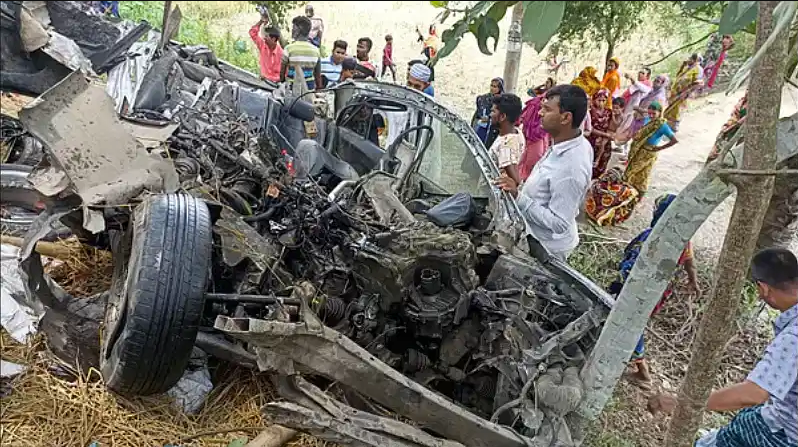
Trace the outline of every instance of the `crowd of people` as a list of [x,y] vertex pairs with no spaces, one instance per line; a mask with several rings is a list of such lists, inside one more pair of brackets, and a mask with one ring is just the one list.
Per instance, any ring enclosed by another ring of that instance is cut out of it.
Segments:
[[[330,56],[322,57],[322,47],[325,21],[316,15],[312,4],[305,7],[305,15],[295,17],[292,21],[291,41],[283,47],[281,43],[282,37],[279,29],[272,24],[267,10],[262,10],[260,20],[251,27],[249,34],[258,51],[261,78],[277,83],[286,83],[295,93],[331,87],[349,79],[383,79],[389,72],[393,81],[397,82],[396,67],[393,52],[393,37],[389,34],[385,36],[381,60],[371,59],[374,42],[370,37],[360,37],[354,49],[355,55],[349,56],[349,43],[343,40],[334,40]],[[435,56],[440,43],[435,26],[431,24],[427,38],[417,29],[422,48],[420,58],[408,62],[408,86],[421,86],[425,94],[434,95],[434,90],[430,85],[435,74],[430,66],[426,69],[414,66],[420,64],[424,65]],[[304,79],[304,83],[295,81]]]
[[[502,78],[492,78],[489,92],[478,97],[472,123],[477,135],[489,149],[502,174],[494,183],[514,197],[529,223],[530,230],[553,257],[564,261],[579,243],[576,219],[582,207],[591,219],[600,225],[613,225],[626,221],[647,191],[651,174],[659,152],[678,144],[677,134],[682,113],[690,99],[713,84],[732,39],[723,36],[720,56],[706,69],[697,53],[685,60],[673,82],[663,73],[652,79],[651,69],[643,66],[634,76],[629,73],[620,74],[620,60],[610,59],[604,78],[599,81],[595,67],[586,67],[570,85],[556,85],[552,79],[529,91],[531,98],[522,106],[519,96],[505,92]],[[742,411],[727,425],[706,435],[695,445],[703,447],[724,447],[795,446],[798,438],[798,259],[787,249],[766,249],[755,256],[752,263],[752,278],[763,301],[781,313],[775,323],[776,337],[766,350],[761,360],[742,383],[714,391],[707,403],[707,409],[713,411]],[[655,200],[651,224],[627,245],[618,266],[617,280],[610,285],[609,292],[618,297],[653,229],[676,198],[675,194],[665,194]],[[646,357],[645,342],[642,334],[631,358],[629,379],[642,388],[651,390],[652,376]],[[722,130],[710,159],[739,134],[746,115],[747,100],[744,96]],[[699,287],[692,246],[688,241],[676,265],[688,275],[688,289],[698,293]],[[651,314],[657,313],[673,293],[678,276],[674,276]],[[676,401],[671,395],[659,396],[662,409],[671,409]],[[620,166],[609,166],[612,152],[617,152],[624,161]],[[626,78],[628,86],[623,88],[621,78]]]

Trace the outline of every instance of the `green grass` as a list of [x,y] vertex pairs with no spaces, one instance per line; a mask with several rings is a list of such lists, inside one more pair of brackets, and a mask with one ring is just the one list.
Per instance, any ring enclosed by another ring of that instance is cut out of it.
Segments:
[[591,447],[637,447],[637,444],[633,441],[623,438],[621,434],[613,431],[606,431],[590,436],[583,445]]
[[[254,44],[248,39],[233,37],[229,29],[220,34],[212,32],[210,25],[213,21],[217,21],[248,10],[253,7],[246,2],[178,2],[183,16],[179,32],[176,39],[184,44],[193,45],[202,44],[208,46],[220,58],[232,64],[255,73],[259,72],[258,62],[254,48]],[[123,18],[135,21],[146,20],[156,28],[160,29],[162,22],[164,1],[128,1],[120,3],[120,14]]]
[[617,278],[618,273],[617,266],[622,257],[623,251],[626,245],[626,241],[621,241],[609,240],[585,234],[580,234],[580,243],[568,259],[568,263],[578,271],[590,279],[598,285],[605,289]]

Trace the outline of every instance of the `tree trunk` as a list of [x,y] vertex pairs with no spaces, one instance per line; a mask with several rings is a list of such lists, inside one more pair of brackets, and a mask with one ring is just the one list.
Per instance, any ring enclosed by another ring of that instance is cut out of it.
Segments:
[[518,83],[519,70],[522,50],[523,47],[521,34],[521,30],[524,8],[524,2],[519,1],[514,6],[512,12],[512,20],[510,29],[508,33],[508,41],[504,71],[504,91],[507,93],[515,93],[516,87]]
[[610,60],[613,57],[616,44],[616,42],[614,39],[610,38],[607,43],[608,43],[608,47],[607,51],[605,55],[605,68],[604,73],[606,74],[609,70],[608,68]]
[[[686,376],[679,392],[679,403],[666,436],[666,447],[680,447],[692,445],[703,416],[706,401],[713,387],[720,362],[729,334],[734,332],[741,292],[745,282],[751,258],[756,247],[755,235],[759,234],[773,190],[774,176],[742,176],[734,182],[738,187],[735,204],[716,271],[713,291],[692,348],[692,355]],[[776,167],[776,126],[778,121],[781,93],[784,81],[787,41],[786,36],[777,36],[774,44],[769,47],[759,65],[753,68],[748,94],[749,104],[742,168],[750,170],[766,170]],[[772,13],[779,1],[759,1],[756,47],[760,48],[773,30],[774,24]]]
[[[782,247],[790,250],[798,237],[798,176],[792,176],[781,176],[776,178],[773,194],[765,217],[763,226],[758,239],[757,246],[758,250],[770,247]],[[798,169],[798,156],[790,159],[785,166],[790,169]]]
[[[599,338],[581,372],[585,390],[585,396],[579,410],[579,415],[586,420],[594,420],[601,412],[612,395],[614,388],[624,369],[641,334],[644,330],[650,313],[664,292],[677,266],[677,261],[684,247],[717,206],[731,194],[732,188],[715,175],[715,170],[728,166],[734,166],[733,161],[742,159],[743,144],[737,146],[723,159],[711,163],[690,182],[668,208],[645,243],[635,264],[604,325]],[[784,163],[790,158],[798,156],[798,112],[779,121],[777,133],[777,150],[779,163]]]
[[[641,334],[644,330],[651,312],[667,287],[677,266],[677,261],[684,247],[717,206],[731,194],[732,188],[715,175],[715,170],[730,165],[733,161],[741,159],[744,145],[738,145],[722,160],[713,161],[690,182],[667,209],[645,243],[635,264],[605,323],[599,338],[582,370],[581,375],[585,388],[585,396],[579,411],[583,419],[592,420],[598,416],[612,395],[614,388],[624,369]],[[793,157],[798,157],[798,113],[779,121],[777,133],[777,146],[778,160],[782,163]]]

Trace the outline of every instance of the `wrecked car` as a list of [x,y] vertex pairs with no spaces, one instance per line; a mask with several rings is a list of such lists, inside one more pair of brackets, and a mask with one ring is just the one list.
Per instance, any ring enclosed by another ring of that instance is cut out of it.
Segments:
[[[97,335],[85,308],[105,302],[100,344],[85,363],[97,363],[109,388],[128,395],[166,392],[180,378],[195,345],[216,357],[276,374],[279,393],[292,402],[271,404],[263,410],[276,421],[336,442],[357,440],[368,445],[572,445],[568,420],[583,396],[578,371],[595,342],[612,299],[571,267],[553,258],[530,235],[513,199],[490,185],[498,170],[468,124],[430,97],[404,87],[374,82],[345,83],[330,91],[332,111],[314,108],[315,115],[295,111],[299,99],[272,97],[255,124],[240,111],[241,90],[225,81],[212,82],[183,115],[164,152],[147,154],[129,133],[109,131],[120,126],[109,97],[79,76],[70,76],[41,97],[42,101],[21,113],[21,120],[44,144],[48,165],[33,180],[40,190],[55,192],[65,178],[82,205],[49,209],[30,229],[22,255],[29,296],[49,308],[72,310],[79,322],[60,326],[63,351],[76,354],[66,341],[72,335],[86,339]],[[111,289],[90,305],[74,309],[78,301],[47,281],[32,245],[58,221],[70,222],[76,234],[94,234],[86,239],[113,250],[114,276]],[[387,418],[381,407],[417,422],[436,436]],[[340,391],[331,396],[317,388],[332,381]],[[107,117],[91,119],[89,111],[106,110]]]

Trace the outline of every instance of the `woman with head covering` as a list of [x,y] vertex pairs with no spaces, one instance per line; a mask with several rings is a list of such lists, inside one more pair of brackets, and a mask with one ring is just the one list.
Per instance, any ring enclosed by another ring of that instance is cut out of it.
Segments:
[[481,95],[476,98],[476,109],[472,119],[472,124],[478,136],[483,143],[487,142],[491,130],[490,115],[493,99],[504,93],[504,82],[502,78],[496,77],[491,80],[489,93]]
[[639,107],[645,112],[650,104],[656,101],[663,107],[667,107],[667,99],[669,79],[668,74],[661,74],[656,76],[652,84],[652,89],[640,99]]
[[418,35],[418,42],[423,42],[422,54],[429,60],[435,57],[440,46],[440,42],[435,25],[431,24],[429,27],[429,37],[425,38],[417,26],[416,30]]
[[616,57],[612,57],[607,64],[607,71],[601,83],[601,88],[606,88],[609,92],[609,97],[606,103],[606,108],[610,109],[612,106],[611,101],[613,97],[617,96],[620,91],[621,85],[621,78],[618,70],[620,65],[620,60]]
[[[645,242],[665,211],[676,198],[675,194],[666,194],[656,199],[653,217],[650,226],[630,242],[624,250],[624,256],[619,265],[619,275],[609,288],[610,293],[617,296],[620,292],[632,269],[638,257]],[[637,366],[637,372],[631,376],[634,382],[643,389],[651,389],[651,378],[649,368],[645,358],[645,349],[644,338],[642,334],[630,360]],[[699,290],[691,243],[688,241],[677,264],[686,271],[688,278],[688,287],[695,292]],[[677,271],[651,314],[651,317],[660,310],[673,292],[679,272]]]
[[623,180],[623,170],[619,166],[610,169],[597,180],[592,183],[588,191],[585,206],[585,212],[589,219],[600,226],[612,226],[623,223],[630,216],[639,197],[637,190]]
[[652,86],[652,90],[642,97],[639,106],[634,109],[634,117],[630,131],[633,136],[643,127],[647,119],[647,112],[649,105],[655,102],[659,103],[662,107],[667,107],[667,99],[669,79],[667,74],[659,74],[654,80]]
[[[658,103],[654,102],[649,107],[646,125],[635,134],[632,144],[626,169],[622,176],[619,168],[611,169],[599,177],[590,187],[585,204],[585,212],[588,217],[600,226],[620,224],[626,220],[632,213],[636,205],[642,198],[647,190],[651,171],[656,160],[658,152],[672,146],[678,142],[664,119],[660,117],[661,109]],[[664,136],[668,138],[669,142],[660,146],[659,141]]]
[[690,58],[683,63],[671,88],[669,93],[668,106],[664,111],[663,115],[667,120],[669,124],[674,131],[678,131],[681,115],[686,105],[687,100],[693,92],[697,88],[701,85],[700,76],[701,68],[699,62],[699,55],[693,54]]
[[[659,152],[668,148],[678,143],[673,131],[661,114],[662,107],[656,101],[648,106],[648,119],[643,127],[636,133],[632,143],[624,176],[624,180],[636,189],[641,197],[645,194],[648,188],[651,173]],[[663,145],[659,145],[661,138],[666,137],[669,141]]]
[[612,116],[612,110],[607,108],[606,104],[610,94],[607,89],[602,88],[592,96],[589,111],[591,123],[591,129],[586,136],[594,151],[592,179],[597,179],[606,169],[612,153],[611,148],[612,135],[609,133]]
[[589,66],[580,72],[580,73],[570,84],[578,86],[584,90],[586,94],[590,97],[598,91],[602,84],[596,76],[597,71],[595,67]]
[[525,140],[525,148],[518,166],[520,178],[523,182],[531,173],[533,168],[545,153],[549,146],[549,135],[542,127],[540,113],[542,103],[545,98],[546,91],[555,85],[553,78],[548,78],[546,83],[531,90],[530,98],[525,104],[521,114],[520,120]]
[[727,53],[734,45],[734,38],[730,35],[723,35],[721,42],[721,51],[716,60],[710,60],[706,61],[707,66],[705,70],[708,72],[706,87],[710,89],[713,87],[718,75],[727,55]]

